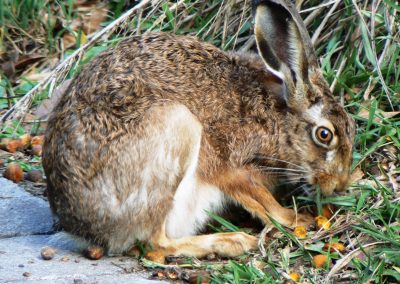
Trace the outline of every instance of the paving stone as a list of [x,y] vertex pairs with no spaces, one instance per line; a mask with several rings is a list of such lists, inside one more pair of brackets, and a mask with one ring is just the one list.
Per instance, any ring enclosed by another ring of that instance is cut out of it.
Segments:
[[[167,283],[162,281],[148,280],[149,272],[144,271],[137,259],[126,257],[105,257],[96,261],[89,260],[83,257],[81,251],[88,245],[64,232],[53,233],[52,228],[53,223],[51,211],[47,202],[26,192],[17,185],[3,178],[0,178],[0,283],[72,283],[76,284],[85,283],[145,283]],[[54,258],[50,260],[44,260],[40,255],[40,250],[46,246],[53,246],[56,250]]]
[[52,231],[52,227],[53,223],[51,211],[47,202],[39,198],[32,195],[24,190],[14,183],[4,178],[0,178],[0,238],[24,235],[42,234]]

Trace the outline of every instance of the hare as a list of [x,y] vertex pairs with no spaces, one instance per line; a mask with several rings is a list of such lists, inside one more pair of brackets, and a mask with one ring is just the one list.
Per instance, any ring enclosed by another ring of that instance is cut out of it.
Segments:
[[273,193],[281,183],[303,183],[318,187],[327,195],[344,190],[349,181],[355,125],[342,106],[335,101],[322,75],[308,35],[298,13],[289,1],[255,1],[253,5],[255,18],[254,31],[259,54],[224,52],[210,44],[199,42],[196,38],[162,33],[146,33],[140,36],[134,36],[98,56],[78,74],[51,114],[46,132],[43,154],[43,164],[47,178],[49,203],[65,230],[104,248],[110,254],[123,254],[139,241],[152,244],[155,253],[161,256],[178,255],[201,257],[211,253],[232,257],[257,248],[257,238],[244,233],[220,233],[198,236],[209,220],[208,212],[220,213],[230,204],[239,205],[266,224],[272,219],[287,227],[311,224],[312,217],[283,207],[275,200]]

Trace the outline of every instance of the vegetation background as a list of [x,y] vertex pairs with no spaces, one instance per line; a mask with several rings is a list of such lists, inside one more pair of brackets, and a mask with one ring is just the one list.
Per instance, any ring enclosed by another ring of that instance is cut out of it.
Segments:
[[[293,271],[298,273],[302,283],[342,282],[371,283],[400,283],[400,277],[400,161],[400,4],[394,0],[371,0],[367,1],[349,0],[297,0],[296,4],[311,35],[323,72],[335,95],[353,116],[358,125],[353,166],[352,184],[347,195],[323,198],[317,193],[308,196],[300,195],[293,199],[298,206],[315,206],[320,211],[327,203],[334,209],[330,228],[310,231],[304,239],[279,226],[267,235],[272,237],[266,242],[263,253],[252,254],[233,260],[220,259],[204,260],[186,259],[176,266],[174,272],[187,269],[206,272],[211,281],[217,283],[278,283],[294,281]],[[69,79],[94,56],[130,35],[152,30],[194,35],[225,50],[255,51],[250,0],[228,0],[134,1],[124,0],[100,1],[78,0],[57,1],[43,0],[0,0],[0,107],[2,148],[7,149],[5,144],[26,134],[35,135],[43,133],[49,108],[62,93],[56,86],[66,87],[64,81]],[[26,172],[41,169],[40,155],[28,148],[0,152],[0,171],[3,172],[10,163],[17,163]],[[43,182],[21,181],[28,191],[45,197]],[[212,216],[220,225],[215,230],[243,230],[218,216]],[[316,268],[312,258],[319,254],[327,256],[328,260],[321,268]],[[324,249],[324,244],[335,242],[344,243],[345,251]],[[173,266],[160,266],[143,259],[143,266],[153,269],[169,270]],[[154,276],[168,278],[169,274],[161,273]],[[291,200],[287,206],[294,206]]]

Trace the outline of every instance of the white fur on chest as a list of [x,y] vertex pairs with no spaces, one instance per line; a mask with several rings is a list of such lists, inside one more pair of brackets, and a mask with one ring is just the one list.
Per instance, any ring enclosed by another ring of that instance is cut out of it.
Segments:
[[169,238],[178,238],[195,235],[201,230],[203,229],[209,219],[209,217],[206,211],[213,212],[218,212],[222,210],[225,198],[223,193],[215,186],[199,181],[196,175],[200,145],[200,140],[198,144],[193,150],[192,158],[185,174],[176,191],[174,197],[173,206],[167,217],[166,224],[166,233]]
[[195,177],[192,176],[182,181],[177,190],[174,199],[174,205],[167,218],[166,227],[166,233],[169,238],[178,238],[195,235],[204,228],[208,220],[210,219],[206,211],[213,212],[218,212],[222,210],[224,202],[224,195],[216,186],[198,183]]

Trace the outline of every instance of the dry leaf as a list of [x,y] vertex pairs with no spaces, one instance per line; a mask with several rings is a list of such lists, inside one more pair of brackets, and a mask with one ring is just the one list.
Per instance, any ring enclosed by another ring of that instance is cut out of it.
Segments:
[[350,179],[350,183],[355,183],[362,179],[364,175],[364,172],[360,169],[362,168],[358,167],[352,172]]
[[45,119],[49,115],[56,105],[61,97],[66,91],[71,83],[71,79],[69,79],[65,81],[58,87],[56,89],[51,97],[42,101],[42,102],[35,112],[35,115],[41,119]]
[[[382,119],[377,115],[383,116],[385,118],[391,118],[395,116],[400,114],[400,111],[386,112],[383,111],[379,109],[378,108],[375,112],[373,120],[378,123],[382,123]],[[363,117],[361,118],[367,119],[369,118],[370,112],[368,109],[363,108],[358,114],[358,116]]]

